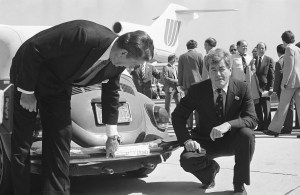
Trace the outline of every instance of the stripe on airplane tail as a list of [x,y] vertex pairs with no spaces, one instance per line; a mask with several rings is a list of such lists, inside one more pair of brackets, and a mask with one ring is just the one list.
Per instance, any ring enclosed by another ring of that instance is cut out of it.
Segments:
[[168,46],[169,46],[173,47],[175,44],[178,37],[179,31],[181,24],[181,22],[177,20],[168,19],[167,18],[166,23],[164,38],[164,43]]

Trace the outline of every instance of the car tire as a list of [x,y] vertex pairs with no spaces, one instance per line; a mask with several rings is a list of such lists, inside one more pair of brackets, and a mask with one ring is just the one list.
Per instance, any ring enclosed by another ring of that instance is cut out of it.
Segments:
[[12,188],[10,167],[11,165],[4,148],[3,145],[1,138],[0,141],[0,194],[12,194]]
[[145,167],[135,170],[126,172],[127,176],[134,177],[144,177],[153,172],[155,169],[157,165],[155,165],[154,168],[145,168]]

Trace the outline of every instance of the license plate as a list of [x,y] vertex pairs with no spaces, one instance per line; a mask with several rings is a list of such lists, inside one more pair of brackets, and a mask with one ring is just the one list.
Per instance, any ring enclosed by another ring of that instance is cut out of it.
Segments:
[[[132,121],[132,117],[129,105],[128,103],[121,103],[121,106],[117,109],[119,110],[118,123],[127,123]],[[100,125],[103,124],[102,121],[102,107],[101,103],[96,103],[95,106],[95,114],[96,124]]]

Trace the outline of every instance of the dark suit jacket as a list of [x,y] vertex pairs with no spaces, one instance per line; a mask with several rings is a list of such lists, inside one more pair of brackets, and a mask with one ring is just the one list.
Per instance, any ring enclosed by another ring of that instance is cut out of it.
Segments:
[[[184,142],[189,139],[210,139],[210,133],[213,127],[218,126],[212,86],[210,78],[199,83],[192,85],[188,91],[187,95],[183,98],[177,106],[172,114],[172,123],[179,143],[183,145]],[[254,104],[250,94],[249,88],[246,83],[230,77],[226,99],[225,112],[225,121],[230,123],[231,127],[231,132],[237,131],[241,128],[246,127],[253,129],[257,124],[257,119],[254,107]],[[193,130],[192,137],[186,128],[186,121],[194,109],[198,112],[199,120],[199,125]]]
[[[89,21],[79,20],[64,23],[45,30],[38,33],[26,41],[18,50],[13,60],[10,74],[11,82],[21,89],[28,91],[34,91],[41,96],[50,96],[64,93],[71,96],[72,83],[76,80],[98,60],[111,44],[117,35],[107,28],[101,25]],[[118,92],[120,88],[119,83],[121,73],[126,68],[120,67],[116,67],[110,63],[97,74],[87,85],[99,83],[104,80],[109,79],[107,83],[102,85],[103,122],[107,124],[116,124],[118,117],[119,94]]]
[[146,77],[142,78],[142,72],[140,66],[136,66],[132,72],[131,73],[134,83],[137,89],[137,91],[142,93],[142,88],[145,88],[151,90],[151,82],[153,77],[156,77],[154,78],[158,79],[160,78],[160,74],[155,67],[149,64],[146,64],[145,71],[145,76]]
[[277,93],[280,97],[281,89],[281,84],[283,76],[283,72],[282,68],[283,62],[283,56],[284,58],[283,54],[276,63],[275,66],[274,77],[275,75],[273,87],[273,91]]
[[203,66],[203,58],[202,54],[197,52],[193,50],[191,50],[187,52],[181,55],[180,55],[178,63],[178,81],[179,85],[184,87],[184,89],[188,89],[189,88],[191,84],[202,81],[202,76],[201,78]]
[[173,74],[177,74],[174,71],[174,70],[170,64],[167,64],[167,65],[163,67],[162,73],[164,81],[164,86],[165,92],[170,92],[177,91],[178,82],[177,75],[176,76]]
[[274,63],[273,59],[265,55],[263,59],[262,60],[260,69],[258,69],[258,57],[254,58],[256,59],[255,68],[256,66],[256,74],[259,82],[259,86],[261,90],[265,90],[268,91],[273,87],[274,79]]

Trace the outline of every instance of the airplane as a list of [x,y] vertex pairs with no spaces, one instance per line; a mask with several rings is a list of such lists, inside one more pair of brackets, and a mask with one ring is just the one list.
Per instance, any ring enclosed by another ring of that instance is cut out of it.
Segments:
[[183,6],[176,4],[169,4],[166,10],[158,17],[154,18],[155,21],[149,26],[126,22],[120,21],[114,23],[112,29],[115,33],[120,34],[136,30],[142,30],[148,33],[154,42],[155,49],[154,56],[154,60],[161,63],[167,62],[167,58],[170,54],[174,54],[178,46],[179,40],[178,38],[183,25],[190,20],[197,19],[199,18],[199,13],[212,12],[218,12],[239,11],[236,9],[219,9],[209,10],[205,9],[201,10],[191,10]]
[[[112,31],[120,35],[127,32],[138,30],[142,30],[148,33],[154,42],[155,49],[153,62],[166,63],[167,59],[170,54],[174,54],[178,46],[178,39],[180,30],[184,24],[193,19],[199,18],[199,13],[206,12],[217,12],[238,11],[235,9],[195,10],[191,10],[183,6],[176,4],[169,4],[166,10],[158,17],[154,18],[155,21],[149,26],[141,25],[138,24],[120,21],[114,23],[112,27]],[[4,25],[0,24],[1,32],[0,37],[7,37],[8,33],[10,36],[10,40],[19,40],[20,44],[25,40],[29,38],[40,31],[48,28],[51,26],[28,26],[8,25]],[[1,57],[5,56],[4,64],[0,64],[2,68],[0,74],[0,78],[8,79],[9,72],[10,66],[11,61],[10,60],[16,54],[12,53],[10,54],[2,54]],[[17,31],[23,31],[22,36],[17,39],[15,37],[21,36],[14,32]],[[4,43],[0,43],[0,47],[6,47]]]

